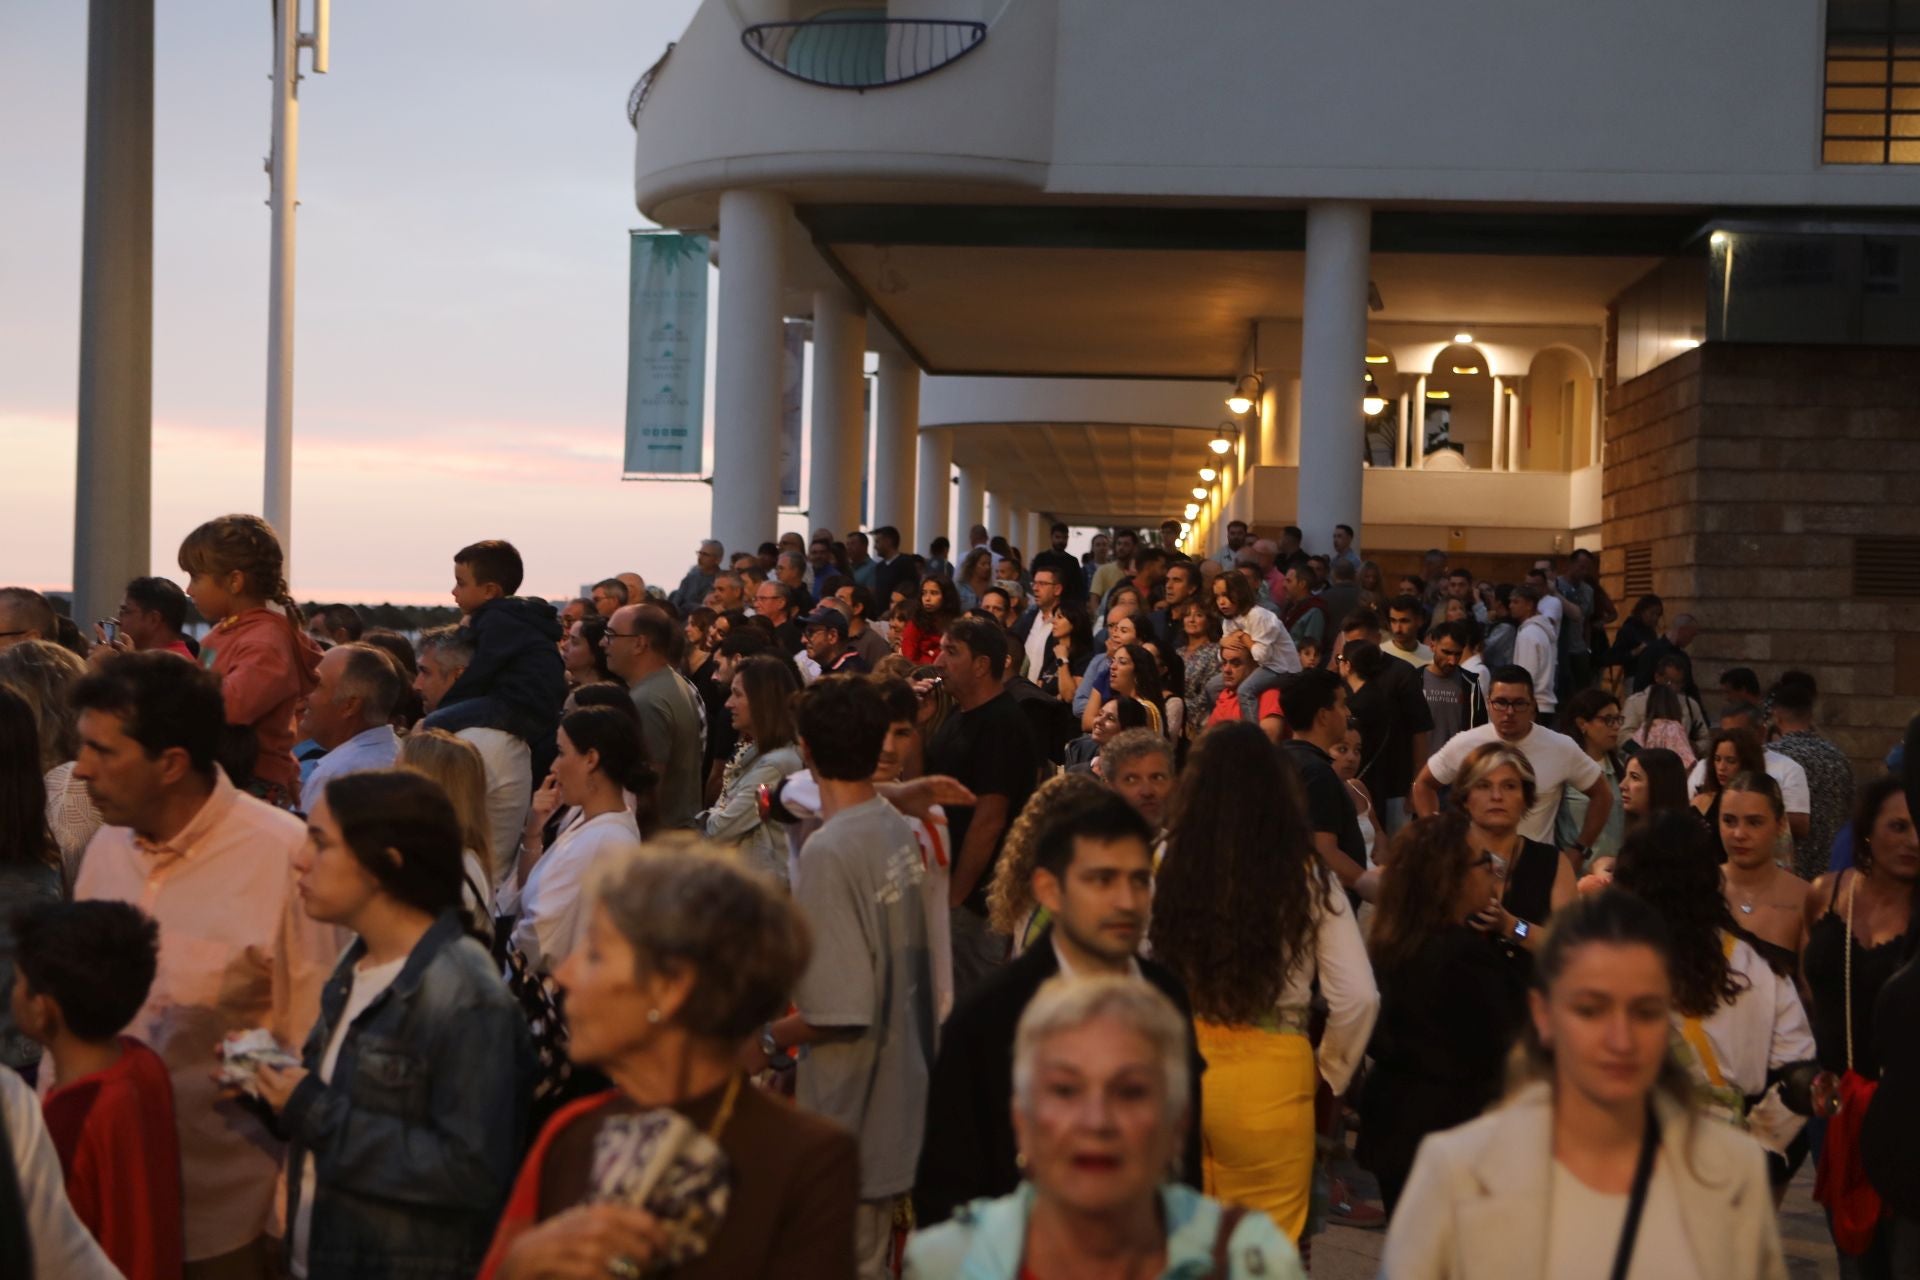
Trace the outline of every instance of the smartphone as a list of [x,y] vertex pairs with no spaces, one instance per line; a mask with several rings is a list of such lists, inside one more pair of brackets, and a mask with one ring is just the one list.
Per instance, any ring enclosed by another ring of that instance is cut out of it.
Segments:
[[118,622],[112,619],[101,619],[95,622],[106,643],[112,644],[118,641],[120,628]]

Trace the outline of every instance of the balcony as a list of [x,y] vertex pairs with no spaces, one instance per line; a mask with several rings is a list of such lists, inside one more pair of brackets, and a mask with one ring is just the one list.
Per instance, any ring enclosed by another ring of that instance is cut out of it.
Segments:
[[814,86],[861,91],[906,83],[925,77],[980,47],[988,27],[980,21],[937,19],[835,16],[795,22],[767,22],[750,25],[741,32],[742,44],[756,57],[783,74]]

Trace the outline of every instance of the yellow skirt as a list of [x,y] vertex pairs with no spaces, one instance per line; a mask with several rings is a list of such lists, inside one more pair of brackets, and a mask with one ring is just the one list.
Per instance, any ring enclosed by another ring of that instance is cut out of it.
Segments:
[[1290,1240],[1299,1240],[1307,1221],[1315,1154],[1314,1099],[1318,1080],[1312,1043],[1302,1034],[1195,1021],[1198,1046],[1207,1066],[1202,1079],[1202,1128],[1205,1193],[1219,1201],[1264,1211]]

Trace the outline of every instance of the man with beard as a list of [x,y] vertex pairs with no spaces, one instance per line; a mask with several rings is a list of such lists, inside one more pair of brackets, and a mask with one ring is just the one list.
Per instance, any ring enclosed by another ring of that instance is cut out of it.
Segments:
[[[1191,1012],[1181,983],[1169,970],[1137,954],[1147,926],[1152,890],[1150,831],[1146,821],[1118,794],[1100,793],[1064,806],[1037,834],[1032,887],[1037,902],[1053,917],[1052,929],[958,1005],[944,1027],[930,1083],[927,1120],[914,1191],[916,1221],[926,1226],[946,1219],[969,1200],[1012,1193],[1021,1180],[1011,1119],[1013,1041],[1020,1016],[1043,984],[1057,975],[1125,974],[1148,981],[1171,999],[1191,1028]],[[1198,1125],[1189,1124],[1180,1177],[1191,1186],[1199,1186]],[[1189,1115],[1199,1116],[1202,1063],[1189,1029],[1190,1090]]]

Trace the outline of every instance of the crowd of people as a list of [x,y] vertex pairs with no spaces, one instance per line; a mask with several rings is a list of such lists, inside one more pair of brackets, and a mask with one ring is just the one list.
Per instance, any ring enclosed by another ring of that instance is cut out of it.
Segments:
[[1687,652],[1698,625],[1647,595],[1621,617],[1587,552],[1537,561],[1519,583],[1486,582],[1436,550],[1391,580],[1340,525],[1317,554],[1296,527],[1265,540],[1235,521],[1220,548],[1181,547],[1181,525],[1102,532],[1077,556],[1063,524],[1032,558],[981,528],[915,556],[890,527],[729,549],[708,541],[671,591],[619,572],[566,602],[524,597],[521,555],[494,539],[452,553],[457,624],[408,635],[368,628],[348,604],[296,605],[273,528],[253,516],[206,522],[179,547],[185,581],[135,579],[116,616],[83,630],[31,589],[0,588],[0,1021],[0,1276],[153,1278],[993,1278],[1304,1276],[1325,1223],[1385,1228],[1384,1276],[1784,1277],[1776,1205],[1809,1160],[1845,1277],[1920,1276],[1920,1006],[1913,789],[1920,729],[1869,779],[1818,728],[1819,686],[1805,671],[1723,670],[1709,700]]

